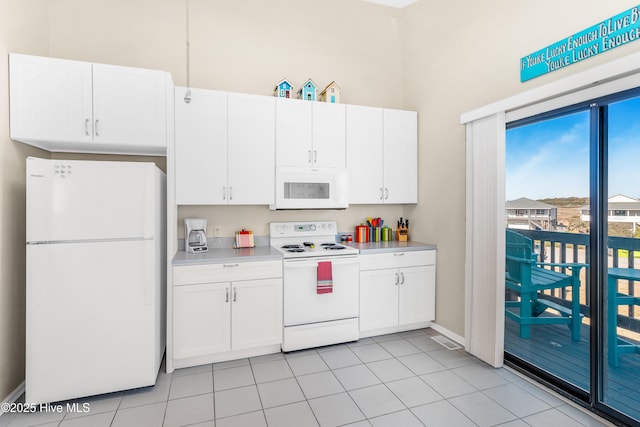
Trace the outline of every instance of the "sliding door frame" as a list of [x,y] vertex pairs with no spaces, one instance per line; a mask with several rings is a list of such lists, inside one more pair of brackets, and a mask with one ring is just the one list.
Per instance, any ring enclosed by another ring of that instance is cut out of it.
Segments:
[[[499,117],[498,122],[506,123],[591,100],[603,99],[612,94],[621,95],[624,91],[640,87],[640,51],[625,56],[531,89],[510,97],[461,114],[459,123],[467,127],[467,150],[475,142],[496,144],[496,153],[504,153],[504,137],[493,137],[489,135],[470,135],[474,123],[490,117]],[[490,252],[491,248],[481,248],[473,244],[474,238],[478,233],[477,227],[487,225],[478,220],[487,217],[488,212],[482,209],[493,210],[496,203],[496,190],[504,192],[504,169],[498,168],[495,174],[487,170],[481,178],[485,179],[487,192],[483,188],[469,187],[469,176],[482,175],[483,166],[480,162],[488,159],[480,157],[474,158],[467,152],[467,205],[471,198],[487,197],[484,205],[467,206],[465,279],[466,309],[465,315],[467,325],[473,321],[474,315],[470,301],[471,296],[482,291],[497,292],[487,297],[495,301],[499,300],[499,284],[487,282],[488,277],[498,278],[504,271],[504,261],[497,252],[487,258],[488,268],[496,268],[494,272],[477,270],[471,260],[477,259],[479,249]],[[493,351],[478,351],[467,345],[471,353],[494,366],[498,366],[499,358],[495,356],[503,349],[503,333],[493,328],[505,315],[496,309],[492,317],[491,313],[486,314],[496,335],[491,342],[495,347]],[[603,392],[596,387],[592,394],[596,397],[590,405],[591,410],[611,416],[606,406],[600,403]],[[599,206],[592,206],[592,212],[600,212],[600,223],[607,211],[602,200],[606,200],[601,193]],[[465,341],[469,343],[479,339],[473,335],[478,332],[471,328],[465,328]],[[603,343],[598,339],[598,335],[602,337],[604,331],[594,330],[591,343],[603,349]],[[605,271],[591,272],[593,279],[603,280]],[[601,305],[600,290],[592,290],[592,295]],[[499,243],[504,229],[499,229],[493,242]],[[605,237],[601,234],[600,239],[601,243],[593,242],[602,248]],[[604,168],[600,167],[600,179],[604,178]],[[603,384],[603,378],[597,378],[598,383]],[[624,421],[624,417],[614,416],[614,418]],[[604,132],[601,126],[597,132]],[[598,253],[603,256],[602,251],[592,251]],[[605,156],[598,161],[604,162]],[[604,372],[601,365],[599,371]]]

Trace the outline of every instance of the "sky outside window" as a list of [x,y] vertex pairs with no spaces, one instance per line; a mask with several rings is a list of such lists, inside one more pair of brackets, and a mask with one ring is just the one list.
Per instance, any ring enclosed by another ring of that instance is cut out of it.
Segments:
[[589,197],[589,114],[587,110],[565,116],[549,119],[507,130],[506,139],[506,200],[512,200],[525,197],[533,200],[560,197]]
[[[584,111],[506,130],[506,200],[512,200],[522,197],[533,199],[540,199],[562,197],[589,197],[589,111]],[[620,194],[635,198],[640,198],[640,97],[614,103],[609,106],[609,190],[609,196]]]

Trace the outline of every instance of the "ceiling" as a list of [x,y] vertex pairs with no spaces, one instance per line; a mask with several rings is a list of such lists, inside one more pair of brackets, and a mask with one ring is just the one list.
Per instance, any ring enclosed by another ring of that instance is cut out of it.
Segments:
[[403,8],[418,1],[419,0],[362,0],[368,2],[375,3],[387,6],[398,8]]

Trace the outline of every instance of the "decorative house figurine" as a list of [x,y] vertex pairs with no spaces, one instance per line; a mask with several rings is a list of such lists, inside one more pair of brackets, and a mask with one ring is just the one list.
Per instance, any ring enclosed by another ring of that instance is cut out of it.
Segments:
[[316,101],[317,97],[317,87],[314,82],[310,79],[308,79],[301,88],[297,92],[299,99],[310,101]]
[[320,94],[320,100],[324,102],[335,103],[340,103],[340,96],[341,90],[335,81],[330,82]]
[[293,87],[289,81],[285,78],[278,83],[274,89],[274,93],[276,97],[285,98],[292,98],[292,91]]

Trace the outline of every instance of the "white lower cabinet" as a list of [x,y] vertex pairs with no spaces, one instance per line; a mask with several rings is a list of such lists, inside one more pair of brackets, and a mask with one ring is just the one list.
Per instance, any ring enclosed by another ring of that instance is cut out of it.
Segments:
[[232,288],[231,339],[231,346],[233,350],[241,350],[275,344],[281,345],[283,332],[282,315],[282,278],[276,279],[265,279],[232,283]]
[[174,288],[173,344],[175,358],[187,358],[228,351],[231,349],[231,306],[228,301],[230,286],[229,282],[179,286]]
[[283,326],[282,313],[282,261],[267,262],[255,262],[174,267],[173,307],[172,326],[172,351],[175,367],[182,367],[231,359],[268,352],[268,348],[278,349],[282,341]]
[[435,272],[436,250],[401,252],[366,255],[360,255],[360,335],[365,336],[394,332],[428,326],[435,318]]

